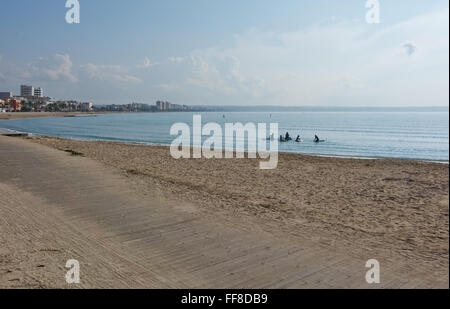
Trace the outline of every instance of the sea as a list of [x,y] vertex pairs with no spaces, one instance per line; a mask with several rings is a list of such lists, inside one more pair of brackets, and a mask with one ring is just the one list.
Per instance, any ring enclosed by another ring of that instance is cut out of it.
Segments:
[[[122,113],[73,117],[39,118],[0,121],[0,127],[33,134],[81,140],[101,140],[154,145],[170,145],[177,136],[169,134],[171,127],[176,123],[185,123],[192,129],[193,115],[201,115],[203,125],[210,122],[218,123],[224,130],[225,123],[267,123],[278,123],[279,135],[287,133],[295,139],[299,134],[303,142],[297,143],[293,141],[279,144],[279,151],[314,155],[361,158],[400,158],[449,163],[449,111],[372,111],[309,111],[271,112],[267,111],[255,112],[203,112],[193,113],[189,112],[167,113]],[[313,139],[316,134],[326,142],[314,143]]]

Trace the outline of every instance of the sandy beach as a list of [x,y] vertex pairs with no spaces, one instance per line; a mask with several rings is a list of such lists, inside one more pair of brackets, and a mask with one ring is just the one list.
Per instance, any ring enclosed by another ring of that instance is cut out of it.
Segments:
[[[173,160],[167,147],[142,146],[107,142],[87,142],[39,137],[20,139],[1,137],[2,165],[0,211],[4,219],[2,225],[2,242],[9,245],[2,252],[0,286],[13,287],[37,267],[21,265],[16,275],[20,281],[8,281],[12,257],[20,260],[23,240],[27,240],[26,250],[31,250],[35,259],[44,257],[35,248],[48,242],[59,242],[60,252],[46,251],[49,260],[65,257],[69,249],[85,258],[96,242],[102,242],[103,254],[95,253],[96,259],[90,260],[89,280],[82,287],[279,287],[287,288],[311,287],[340,288],[350,287],[369,288],[364,279],[366,260],[377,259],[382,263],[384,284],[379,287],[421,287],[448,288],[449,210],[448,165],[407,160],[365,160],[317,157],[281,153],[277,170],[258,170],[258,160],[243,159],[221,160]],[[182,222],[182,226],[168,232],[166,241],[158,244],[158,255],[149,245],[156,236],[149,226],[143,226],[144,220],[164,220],[168,215]],[[144,254],[166,257],[166,263],[159,264],[158,280],[135,269],[145,266],[142,261]],[[140,273],[140,281],[131,278],[115,281],[111,277],[123,275],[118,271],[106,272],[112,264],[110,250],[126,260],[121,270]],[[44,279],[32,276],[43,287],[66,287],[64,282],[53,277],[55,272],[39,270]],[[5,152],[17,143],[21,160],[14,165]],[[33,230],[33,226],[59,237],[30,239]],[[56,218],[34,216],[32,205],[37,203]],[[7,213],[19,210],[11,206],[12,201],[24,208],[20,218]],[[215,265],[210,267],[192,264],[196,258],[203,263]],[[271,261],[272,273],[261,261]],[[62,245],[64,238],[70,239],[73,246]],[[225,259],[216,265],[213,260],[219,256]],[[25,186],[30,183],[41,182],[42,186]],[[186,267],[193,267],[194,272],[185,272]],[[167,254],[177,262],[171,265]],[[79,239],[90,245],[81,246]],[[39,173],[32,170],[39,165]],[[46,224],[46,219],[56,224]],[[94,189],[87,186],[94,183]],[[193,233],[198,228],[200,234]],[[147,205],[142,209],[136,206]]]
[[17,112],[13,113],[9,112],[7,113],[0,113],[0,121],[5,120],[23,119],[32,118],[37,118],[60,117],[64,117],[85,116],[94,115],[98,114],[102,114],[104,113],[88,112]]

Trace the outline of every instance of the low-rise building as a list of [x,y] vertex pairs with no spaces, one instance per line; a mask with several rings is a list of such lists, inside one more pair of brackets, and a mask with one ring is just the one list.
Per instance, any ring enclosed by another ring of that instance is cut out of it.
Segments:
[[9,99],[10,109],[11,112],[17,112],[21,111],[22,107],[21,104],[21,100],[15,99]]
[[5,99],[3,105],[3,110],[7,112],[17,112],[21,111],[22,107],[21,104],[21,100],[13,98],[9,98],[11,99]]
[[27,97],[25,98],[15,97],[22,100],[22,111],[25,112],[40,112],[45,111],[46,107],[49,101],[50,103],[51,98],[47,97]]
[[11,92],[0,92],[0,99],[8,99],[13,97],[13,93]]
[[93,104],[90,102],[84,102],[80,104],[80,111],[85,112],[89,112],[93,111]]
[[49,112],[89,112],[93,111],[93,103],[89,102],[67,101],[57,101],[53,102],[49,101],[45,106],[45,110]]

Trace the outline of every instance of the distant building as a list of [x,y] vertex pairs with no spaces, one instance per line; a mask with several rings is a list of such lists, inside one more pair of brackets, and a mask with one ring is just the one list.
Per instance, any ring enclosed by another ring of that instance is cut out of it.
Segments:
[[21,85],[20,89],[21,91],[21,97],[34,97],[41,98],[44,96],[44,92],[42,88],[40,87],[36,87],[25,85]]
[[38,112],[43,111],[46,109],[46,105],[51,101],[51,98],[47,97],[38,97],[35,96],[31,97],[23,97],[25,98],[16,97],[16,99],[21,99],[22,101],[22,112]]
[[182,106],[177,104],[173,104],[169,102],[165,101],[157,101],[156,104],[157,110],[162,111],[179,111],[186,110],[187,106],[185,107]]
[[93,104],[89,102],[85,102],[80,104],[80,110],[83,112],[91,112],[93,109]]
[[33,95],[34,97],[38,97],[42,98],[43,96],[43,89],[40,87],[36,88],[34,88],[33,91]]
[[9,112],[17,112],[21,111],[22,107],[21,104],[21,100],[16,99],[12,98],[8,98],[10,99],[2,100],[4,103],[2,104],[3,108],[4,111]]
[[0,92],[0,99],[6,99],[11,98],[13,97],[13,93],[11,92]]
[[34,96],[34,87],[32,86],[25,85],[21,85],[20,90],[21,88],[21,96],[24,97],[30,97]]
[[21,111],[21,100],[15,99],[10,99],[10,107],[11,111],[12,111],[16,112]]
[[93,106],[93,110],[99,112],[107,111],[120,112],[152,112],[165,111],[176,112],[189,111],[194,110],[194,108],[186,105],[173,104],[166,101],[157,101],[155,105],[152,105],[144,103],[138,103],[134,102],[130,104],[118,105],[113,104],[111,105]]
[[165,110],[165,103],[167,103],[162,101],[158,101],[156,102],[157,110],[161,111]]
[[41,105],[41,110],[44,110],[50,112],[90,112],[94,110],[94,108],[93,103],[89,102],[67,101],[49,101],[51,100],[47,101],[45,105]]

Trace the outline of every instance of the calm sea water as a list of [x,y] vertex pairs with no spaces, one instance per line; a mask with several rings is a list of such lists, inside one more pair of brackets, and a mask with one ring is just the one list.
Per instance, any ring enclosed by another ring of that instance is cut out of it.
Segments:
[[[293,138],[300,134],[304,143],[281,143],[279,147],[280,151],[333,156],[406,158],[449,162],[449,112],[372,112],[257,112],[197,113],[202,115],[202,123],[216,122],[222,125],[227,122],[279,123],[280,135],[288,131]],[[101,140],[158,144],[170,144],[175,137],[170,135],[170,128],[174,123],[181,122],[187,123],[192,127],[193,113],[140,113],[136,114],[114,114],[85,117],[50,118],[13,120],[0,122],[0,127],[37,134],[84,140]],[[328,142],[316,144],[312,140],[316,133]]]

